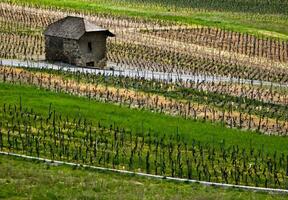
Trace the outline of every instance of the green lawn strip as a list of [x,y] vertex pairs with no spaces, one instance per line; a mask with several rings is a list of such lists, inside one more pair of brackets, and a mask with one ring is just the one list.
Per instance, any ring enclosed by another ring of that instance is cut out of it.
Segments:
[[248,148],[253,147],[256,149],[263,149],[268,152],[272,153],[275,151],[286,153],[288,152],[288,140],[286,137],[268,136],[254,133],[247,131],[242,131],[235,129],[230,129],[223,127],[219,124],[213,123],[207,123],[185,119],[152,112],[145,110],[130,109],[126,107],[121,107],[116,105],[89,100],[85,98],[72,96],[61,93],[55,93],[35,88],[37,87],[14,85],[0,83],[0,103],[2,107],[4,103],[6,103],[19,105],[19,100],[21,95],[23,106],[26,107],[32,108],[37,112],[44,114],[48,113],[50,102],[59,114],[60,113],[64,116],[74,117],[82,116],[96,124],[100,121],[103,124],[107,126],[114,123],[121,127],[134,131],[141,132],[142,130],[146,131],[150,129],[159,133],[160,134],[176,134],[177,128],[180,135],[189,141],[195,139],[204,143],[219,143],[225,140],[226,145],[238,145],[239,147]]
[[[198,0],[145,0],[145,4],[149,4],[151,6],[155,6],[168,7],[171,11],[176,11],[183,8],[190,9],[195,9],[215,10],[224,11],[243,12],[247,13],[256,12],[262,14],[269,13],[273,13],[280,14],[278,13],[287,14],[287,10],[284,9],[287,7],[287,3],[280,0],[263,0],[259,1],[251,0],[236,0],[238,1],[232,0],[205,0],[207,1]],[[137,0],[113,0],[116,2],[134,3],[142,4]]]
[[17,4],[49,8],[53,8],[94,13],[100,13],[132,17],[136,17],[154,20],[162,20],[170,22],[174,22],[184,24],[208,26],[223,28],[239,32],[249,33],[258,36],[262,36],[282,39],[287,40],[288,38],[288,21],[286,15],[276,14],[261,14],[254,12],[241,12],[233,13],[231,10],[222,12],[213,10],[207,11],[196,9],[189,9],[177,7],[175,11],[168,6],[147,3],[131,2],[108,1],[98,0],[93,1],[75,0],[64,0],[60,1],[54,0],[4,0],[4,2],[17,3]]
[[74,168],[66,166],[53,166],[44,163],[12,157],[0,155],[0,181],[1,185],[0,190],[0,198],[3,199],[90,199],[134,199],[214,199],[273,199],[285,199],[286,195],[276,194],[272,194],[234,189],[227,189],[211,187],[207,187],[196,184],[178,183],[165,180],[158,180],[135,176],[96,171],[97,170],[85,170],[81,168]]

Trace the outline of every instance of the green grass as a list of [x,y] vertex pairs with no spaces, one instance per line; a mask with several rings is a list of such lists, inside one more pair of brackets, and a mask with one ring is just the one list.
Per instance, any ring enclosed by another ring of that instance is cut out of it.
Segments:
[[55,93],[37,89],[36,87],[13,85],[0,83],[0,104],[2,107],[4,103],[15,104],[19,104],[20,95],[21,96],[24,107],[33,108],[37,113],[47,114],[50,102],[56,110],[65,116],[67,115],[71,117],[82,116],[90,120],[96,124],[99,120],[102,124],[109,125],[115,122],[118,126],[140,132],[143,128],[144,131],[151,129],[161,134],[175,134],[178,126],[179,133],[189,141],[195,139],[204,143],[221,142],[224,138],[227,145],[237,145],[240,147],[250,147],[250,145],[258,149],[264,148],[264,151],[271,152],[277,151],[279,152],[288,153],[288,137],[267,136],[250,132],[246,132],[234,129],[230,129],[223,127],[219,124],[206,123],[197,121],[187,120],[182,118],[165,115],[143,110],[142,111],[105,103],[102,103],[60,93]]
[[74,168],[67,166],[53,166],[40,162],[25,160],[18,158],[0,155],[0,199],[91,199],[123,199],[127,200],[132,199],[191,199],[209,199],[214,200],[221,199],[247,199],[275,199],[285,199],[288,197],[280,194],[272,194],[234,189],[227,189],[211,187],[207,187],[197,184],[192,184],[173,182],[165,180],[159,180],[135,176],[118,174],[107,172],[102,172],[94,170],[85,170],[81,168]]
[[153,0],[142,2],[144,1],[128,0],[123,1],[115,0],[60,0],[5,0],[2,2],[9,2],[36,6],[62,9],[94,13],[102,13],[125,16],[145,18],[155,20],[155,19],[186,24],[194,24],[224,28],[235,31],[249,33],[258,36],[263,36],[284,39],[288,39],[288,4],[279,0],[255,2],[242,0],[235,1],[239,4],[229,0],[223,1],[213,1],[213,5],[210,1],[191,0],[190,3],[184,3],[185,1],[176,1],[172,0],[160,1]]

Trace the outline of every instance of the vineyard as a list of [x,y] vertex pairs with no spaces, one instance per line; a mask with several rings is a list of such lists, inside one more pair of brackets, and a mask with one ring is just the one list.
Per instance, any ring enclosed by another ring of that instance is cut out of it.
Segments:
[[190,28],[192,29],[160,30],[150,31],[146,33],[156,36],[179,41],[187,43],[192,43],[203,46],[207,46],[225,51],[234,52],[251,56],[264,57],[273,60],[283,62],[287,62],[288,57],[287,42],[276,40],[260,38],[260,39],[254,36],[235,32],[227,31],[221,29],[201,28]]
[[[287,3],[279,0],[264,1],[252,0],[236,0],[210,1],[187,0],[143,1],[133,0],[117,1],[95,0],[91,1],[77,0],[69,0],[62,4],[57,1],[17,1],[4,0],[0,5],[0,156],[5,161],[4,154],[11,153],[20,156],[31,156],[37,159],[51,159],[51,166],[56,161],[105,169],[140,174],[147,176],[177,180],[199,181],[205,183],[246,187],[274,189],[284,193],[288,192],[288,56]],[[78,16],[108,30],[117,36],[107,39],[107,65],[105,69],[81,68],[70,63],[50,62],[45,60],[45,38],[43,33],[47,26],[67,16]]]
[[[231,128],[236,128],[253,130],[267,134],[273,134],[286,136],[288,131],[287,110],[285,104],[287,97],[287,92],[285,89],[274,102],[266,94],[271,88],[262,91],[258,88],[254,89],[251,85],[233,86],[238,90],[242,91],[242,96],[238,97],[237,95],[228,93],[225,96],[222,91],[221,82],[218,87],[220,89],[219,94],[206,91],[200,88],[199,84],[191,82],[182,85],[175,85],[171,83],[165,83],[154,81],[144,81],[140,79],[133,79],[125,77],[107,77],[95,74],[86,74],[58,71],[58,75],[53,73],[41,72],[18,69],[4,68],[0,69],[0,81],[15,84],[28,84],[58,92],[63,92],[74,95],[81,96],[106,102],[111,102],[132,108],[143,108],[157,112],[173,115],[179,115],[184,117],[206,121],[219,122]],[[253,95],[259,96],[261,100],[254,100]],[[250,87],[246,92],[240,87]],[[276,101],[283,98],[283,104]],[[230,89],[234,84],[228,84]]]
[[288,162],[288,156],[276,152],[272,155],[264,153],[264,150],[257,150],[252,147],[249,149],[241,149],[237,146],[232,146],[226,147],[225,143],[209,145],[200,143],[196,140],[192,140],[192,144],[187,143],[177,134],[172,137],[158,136],[154,132],[143,133],[145,132],[136,133],[128,132],[123,129],[119,129],[115,124],[108,127],[104,127],[99,123],[93,126],[88,120],[79,118],[69,119],[53,110],[49,109],[47,116],[41,116],[34,112],[33,109],[25,108],[22,104],[13,106],[4,104],[1,113],[1,117],[0,146],[1,150],[6,150],[39,157],[46,157],[56,160],[65,160],[80,163],[107,167],[112,168],[128,169],[132,171],[141,171],[150,174],[159,174],[168,176],[217,182],[251,185],[268,187],[287,188]]
[[[84,17],[91,21],[108,28],[117,35],[116,39],[111,39],[108,44],[108,60],[117,64],[121,64],[127,68],[141,70],[175,72],[182,74],[196,74],[219,75],[223,76],[249,79],[253,79],[276,82],[287,83],[287,52],[287,41],[281,41],[273,39],[257,38],[255,36],[211,29],[207,29],[202,27],[192,28],[172,24],[165,22],[148,22],[131,18],[124,19],[119,17],[106,16],[101,15],[89,15]],[[6,31],[1,35],[3,41],[0,54],[5,58],[11,58],[32,59],[36,60],[43,59],[44,55],[44,37],[39,33],[50,23],[67,15],[83,16],[83,15],[71,12],[48,11],[39,9],[17,7],[1,3],[0,10],[2,22],[3,30],[8,29],[12,34],[7,34]],[[23,34],[23,26],[27,30]],[[186,37],[187,33],[191,36]],[[170,37],[166,37],[167,33]]]

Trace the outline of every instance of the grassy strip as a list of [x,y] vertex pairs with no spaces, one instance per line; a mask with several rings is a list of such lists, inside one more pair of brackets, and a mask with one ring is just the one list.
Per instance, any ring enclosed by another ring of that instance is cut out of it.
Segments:
[[128,4],[127,1],[121,2],[115,0],[111,1],[97,0],[92,1],[78,0],[64,0],[60,1],[52,0],[4,0],[4,2],[15,3],[23,5],[30,5],[39,7],[52,8],[94,13],[101,13],[132,17],[136,17],[154,20],[162,20],[166,21],[192,25],[193,24],[223,28],[239,32],[249,33],[258,36],[263,36],[288,40],[288,23],[287,16],[283,14],[261,14],[253,12],[243,12],[231,13],[231,10],[221,11],[216,11],[212,9],[208,10],[188,8],[184,8],[166,5],[162,5],[151,3],[129,2]]
[[17,199],[110,199],[163,199],[285,199],[285,195],[272,194],[268,194],[256,192],[241,191],[236,189],[226,189],[210,187],[206,187],[196,184],[175,183],[164,180],[156,180],[148,178],[139,177],[94,171],[90,170],[76,169],[66,166],[53,166],[43,163],[27,161],[22,159],[5,156],[0,156],[0,178],[1,182],[0,193],[0,198]]
[[180,117],[174,117],[156,113],[152,113],[145,110],[132,110],[128,108],[110,104],[97,102],[86,99],[59,93],[55,93],[37,89],[36,87],[5,84],[1,83],[0,86],[0,104],[8,103],[13,104],[19,104],[19,100],[21,95],[23,105],[34,108],[38,113],[47,114],[50,103],[52,103],[53,107],[64,116],[75,117],[83,116],[96,124],[98,121],[107,126],[114,122],[121,127],[139,132],[143,130],[146,131],[150,129],[159,133],[168,135],[175,134],[178,130],[181,135],[189,141],[192,141],[193,138],[204,143],[222,142],[224,138],[227,145],[237,145],[241,148],[249,148],[252,146],[257,149],[261,149],[263,148],[268,152],[272,153],[277,150],[278,152],[288,153],[288,139],[283,137],[260,135],[251,132],[247,132],[223,127],[219,124],[205,123],[191,120],[187,120]]

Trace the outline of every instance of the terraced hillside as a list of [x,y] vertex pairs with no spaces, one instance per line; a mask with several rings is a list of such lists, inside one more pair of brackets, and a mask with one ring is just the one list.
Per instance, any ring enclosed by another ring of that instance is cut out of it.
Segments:
[[[288,36],[287,2],[278,0],[231,0],[215,1],[181,0],[149,1],[129,0],[121,1],[91,0],[39,1],[5,0],[0,2],[0,165],[1,177],[0,198],[34,198],[55,199],[88,198],[159,199],[220,198],[235,199],[276,198],[285,199],[288,192]],[[115,33],[116,37],[107,39],[107,69],[83,68],[58,62],[50,63],[45,61],[45,45],[43,32],[48,25],[68,15],[82,17]],[[45,164],[32,162],[30,155],[35,160],[49,159],[53,161]],[[234,189],[208,188],[202,184],[230,187]],[[46,181],[51,187],[45,188],[41,175],[52,177]],[[253,193],[235,189],[235,187],[267,192]],[[191,184],[170,183],[167,179],[175,181],[187,181]],[[42,185],[47,191],[35,189],[35,183]],[[63,161],[75,167],[58,166]],[[114,174],[116,170],[133,176]],[[14,158],[12,153],[26,158]],[[25,184],[19,184],[18,175]],[[141,178],[136,175],[160,179]],[[87,168],[76,169],[75,165]],[[54,176],[59,177],[60,183],[56,181]],[[272,191],[283,194],[268,194]],[[89,171],[87,167],[97,169]],[[21,169],[26,166],[32,169]]]

